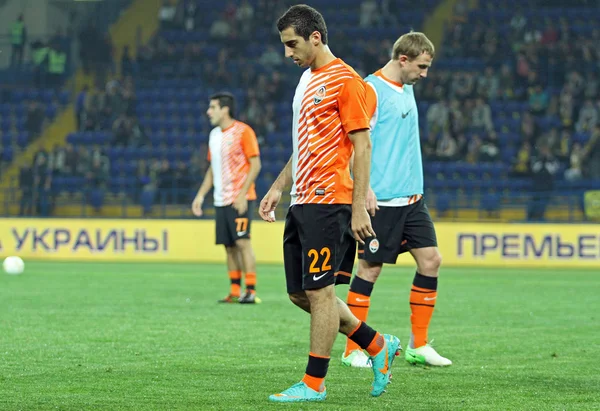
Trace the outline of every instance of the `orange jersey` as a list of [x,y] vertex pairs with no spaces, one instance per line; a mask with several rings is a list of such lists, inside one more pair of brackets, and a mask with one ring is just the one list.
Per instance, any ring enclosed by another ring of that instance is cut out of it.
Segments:
[[309,69],[304,72],[297,86],[293,102],[293,147],[292,166],[293,184],[291,192],[292,204],[351,204],[353,185],[349,169],[349,161],[353,151],[353,146],[348,136],[350,132],[363,129],[369,129],[369,117],[366,99],[366,84],[354,70],[340,59],[336,59],[330,63],[316,70]]
[[[209,142],[208,159],[211,163],[213,173],[214,201],[214,206],[226,206],[231,204],[239,194],[247,176],[250,167],[249,158],[260,155],[256,136],[252,128],[243,122],[235,121],[233,125],[223,130],[219,127],[214,128],[209,135]],[[254,182],[249,189],[246,198],[251,201],[256,199]]]

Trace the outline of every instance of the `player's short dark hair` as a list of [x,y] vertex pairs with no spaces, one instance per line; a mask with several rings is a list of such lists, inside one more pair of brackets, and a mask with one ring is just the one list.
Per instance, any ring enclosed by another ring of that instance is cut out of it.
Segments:
[[321,41],[325,46],[327,43],[327,27],[324,19],[320,12],[313,8],[304,4],[291,6],[278,20],[277,25],[278,31],[281,32],[290,27],[294,29],[295,33],[307,40],[308,40],[313,32],[318,31],[321,35]]
[[224,107],[229,107],[229,115],[231,118],[235,118],[235,98],[232,93],[226,92],[219,92],[210,96],[209,100],[217,100],[221,108]]

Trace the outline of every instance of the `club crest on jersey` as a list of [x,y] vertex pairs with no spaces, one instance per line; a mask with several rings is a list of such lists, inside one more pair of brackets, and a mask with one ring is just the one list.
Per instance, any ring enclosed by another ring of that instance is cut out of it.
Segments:
[[315,105],[320,104],[318,103],[322,102],[326,95],[326,89],[325,84],[317,89],[313,98],[313,101]]
[[378,251],[379,247],[379,243],[378,239],[374,238],[369,243],[369,250],[371,253],[375,253]]

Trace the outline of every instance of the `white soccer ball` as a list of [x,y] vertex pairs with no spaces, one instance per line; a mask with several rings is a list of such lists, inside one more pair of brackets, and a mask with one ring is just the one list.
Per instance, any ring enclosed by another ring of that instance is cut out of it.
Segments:
[[24,261],[20,257],[16,256],[9,256],[4,260],[3,264],[3,268],[6,273],[12,275],[18,275],[24,272]]

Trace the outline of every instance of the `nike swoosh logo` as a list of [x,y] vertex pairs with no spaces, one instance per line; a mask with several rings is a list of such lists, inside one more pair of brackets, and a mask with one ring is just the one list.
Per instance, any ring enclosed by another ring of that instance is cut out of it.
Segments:
[[330,272],[326,272],[324,273],[323,274],[319,276],[313,275],[313,280],[316,281],[317,281],[322,278]]
[[238,237],[239,236],[242,236],[246,234],[247,231],[241,231],[237,232]]
[[403,119],[406,118],[412,109],[407,112],[405,113],[402,113],[402,117]]
[[359,302],[369,302],[370,300],[371,299],[366,299],[356,298],[356,301]]
[[436,299],[438,297],[434,297],[430,298],[426,297],[423,299],[426,301],[431,301]]
[[385,352],[385,361],[384,366],[380,369],[379,370],[382,374],[386,374],[387,373],[389,368],[388,365],[388,348],[386,343]]

